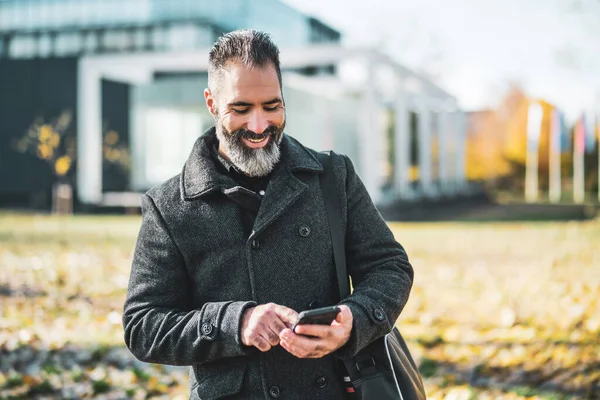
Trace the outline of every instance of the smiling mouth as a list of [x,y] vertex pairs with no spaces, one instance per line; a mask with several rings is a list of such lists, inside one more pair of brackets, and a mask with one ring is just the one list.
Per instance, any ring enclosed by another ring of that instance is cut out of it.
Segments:
[[265,136],[259,139],[246,138],[246,140],[247,140],[252,143],[260,143],[268,138],[268,135],[265,135]]

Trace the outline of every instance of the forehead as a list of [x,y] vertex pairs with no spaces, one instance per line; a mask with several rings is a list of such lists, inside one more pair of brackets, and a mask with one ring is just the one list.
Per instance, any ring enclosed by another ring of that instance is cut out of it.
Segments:
[[268,64],[263,67],[250,67],[241,63],[231,62],[223,69],[223,77],[220,90],[220,96],[227,103],[234,101],[244,101],[252,103],[268,100],[281,96],[280,88],[276,70],[272,64]]

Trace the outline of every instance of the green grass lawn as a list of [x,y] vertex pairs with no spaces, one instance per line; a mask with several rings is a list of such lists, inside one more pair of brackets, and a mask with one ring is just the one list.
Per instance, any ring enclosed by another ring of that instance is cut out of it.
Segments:
[[[405,246],[415,270],[415,283],[409,302],[398,323],[421,367],[430,399],[521,399],[600,398],[600,220],[583,222],[545,223],[453,223],[391,224],[398,240]],[[104,395],[110,398],[187,398],[187,370],[138,363],[124,348],[121,323],[121,311],[128,278],[132,252],[140,222],[140,217],[81,216],[64,218],[4,213],[0,218],[0,398],[83,398]]]

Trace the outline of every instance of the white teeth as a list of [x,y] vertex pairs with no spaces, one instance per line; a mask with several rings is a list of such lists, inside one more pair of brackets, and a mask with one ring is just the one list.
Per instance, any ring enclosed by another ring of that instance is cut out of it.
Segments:
[[259,139],[258,140],[254,139],[252,139],[248,138],[247,140],[253,143],[259,143],[265,140],[266,138],[266,137]]

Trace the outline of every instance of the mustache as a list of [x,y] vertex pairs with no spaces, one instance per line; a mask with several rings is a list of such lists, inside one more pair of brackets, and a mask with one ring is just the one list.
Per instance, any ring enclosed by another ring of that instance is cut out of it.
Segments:
[[243,138],[245,139],[258,140],[265,138],[267,136],[275,136],[281,134],[281,130],[277,127],[273,125],[269,125],[263,132],[264,133],[259,134],[253,131],[246,129],[240,129],[236,130],[231,133],[231,138],[234,139],[239,140]]

